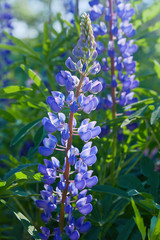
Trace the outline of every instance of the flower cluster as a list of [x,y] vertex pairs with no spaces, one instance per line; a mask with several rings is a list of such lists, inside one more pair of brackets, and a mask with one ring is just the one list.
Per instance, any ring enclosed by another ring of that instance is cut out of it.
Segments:
[[[10,35],[12,32],[12,28],[13,30],[12,23],[12,17],[13,19],[11,12],[11,6],[6,2],[2,3],[0,3],[0,43],[6,43],[6,42],[10,44],[6,38],[4,31],[7,31]],[[6,65],[10,65],[12,63],[10,59],[10,51],[8,50],[0,50],[0,60],[1,58],[0,65],[0,79],[3,80],[3,85],[7,85],[9,80],[5,79],[6,72],[5,67]]]
[[73,0],[64,0],[63,3],[65,10],[66,14],[69,15],[70,19],[70,21],[73,25],[74,23],[74,14],[76,14],[76,5]]
[[[42,199],[36,201],[36,205],[43,210],[41,216],[42,220],[46,223],[53,219],[52,212],[57,211],[58,206],[60,205],[60,215],[58,212],[57,217],[58,227],[54,229],[54,239],[60,240],[64,231],[69,237],[69,239],[79,239],[81,233],[87,232],[91,226],[90,222],[85,221],[85,216],[92,211],[92,196],[89,194],[87,189],[97,184],[98,180],[97,176],[92,175],[93,171],[88,168],[96,162],[97,147],[92,145],[92,140],[100,134],[101,130],[100,126],[95,126],[97,121],[92,121],[88,118],[83,120],[79,126],[74,115],[77,112],[82,110],[88,114],[97,108],[98,100],[95,94],[101,91],[103,87],[101,82],[97,80],[90,80],[88,76],[92,74],[93,76],[100,71],[100,64],[95,60],[97,55],[96,48],[96,44],[94,38],[90,19],[87,14],[83,14],[81,19],[81,35],[76,47],[73,50],[73,54],[77,60],[75,63],[70,57],[66,61],[66,66],[73,72],[77,71],[81,77],[79,78],[68,71],[61,71],[57,74],[56,79],[57,83],[61,86],[65,86],[68,93],[66,98],[63,93],[56,91],[52,92],[52,96],[47,97],[47,103],[54,113],[50,112],[48,113],[48,117],[43,118],[42,123],[45,129],[48,133],[48,137],[44,138],[43,145],[39,147],[40,154],[46,157],[51,156],[51,159],[44,159],[44,165],[40,164],[38,168],[39,172],[43,175],[44,188],[41,192]],[[81,151],[72,144],[73,135],[79,135],[81,139],[85,144]],[[45,240],[49,238],[50,234],[50,230],[45,227],[41,227],[40,237]],[[56,158],[52,156],[54,149],[66,154],[64,154],[64,163],[61,162]],[[65,108],[69,108],[69,122],[64,113],[60,112]],[[58,139],[54,134],[59,132],[61,137],[61,145],[58,144]],[[76,208],[79,212],[79,217],[76,221],[74,214]],[[55,191],[52,186],[53,183],[58,183]]]
[[[137,99],[134,95],[133,89],[139,86],[139,81],[135,79],[136,62],[133,59],[133,55],[137,50],[137,46],[131,38],[135,35],[135,30],[130,22],[132,17],[135,12],[128,0],[108,0],[105,7],[101,4],[99,0],[93,0],[89,2],[91,7],[90,12],[90,17],[93,22],[99,19],[99,24],[93,24],[93,30],[95,37],[104,35],[109,33],[109,38],[108,45],[105,47],[103,43],[100,41],[97,42],[97,50],[98,54],[101,54],[107,52],[108,57],[102,58],[101,67],[104,72],[110,72],[111,78],[111,83],[108,87],[114,89],[112,92],[115,92],[115,96],[108,94],[107,97],[99,98],[99,104],[97,109],[101,108],[105,110],[109,108],[113,108],[113,105],[118,104],[117,103],[124,107],[124,106],[128,105],[137,101]],[[130,130],[134,130],[138,124],[134,123],[127,126]],[[126,113],[127,115],[134,113],[128,110]],[[123,139],[121,129],[119,139]],[[115,51],[115,44],[118,50]],[[117,93],[116,89],[120,90]],[[107,133],[107,127],[106,130]]]

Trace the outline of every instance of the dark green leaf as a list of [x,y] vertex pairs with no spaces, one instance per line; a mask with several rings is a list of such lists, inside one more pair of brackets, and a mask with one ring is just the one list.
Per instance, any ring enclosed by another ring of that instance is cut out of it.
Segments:
[[107,185],[97,185],[93,187],[92,190],[93,191],[98,192],[105,193],[117,196],[122,196],[120,197],[128,198],[128,196],[126,192],[120,189]]
[[125,240],[128,240],[130,235],[132,232],[135,225],[135,222],[131,219],[127,220],[127,221],[120,233],[119,232],[118,236],[116,240],[123,240],[121,239]]
[[118,182],[120,187],[127,189],[136,189],[136,190],[141,192],[145,191],[143,186],[140,180],[135,176],[131,174],[126,174],[128,175],[123,175],[119,177],[119,181]]
[[37,230],[25,216],[20,212],[11,206],[5,201],[1,199],[0,202],[7,206],[15,215],[20,221],[23,225],[24,227],[31,236],[36,240],[41,240],[40,238]]
[[21,140],[27,133],[41,121],[41,119],[37,119],[39,120],[36,120],[28,124],[21,128],[17,135],[13,138],[11,142],[11,146],[13,146]]

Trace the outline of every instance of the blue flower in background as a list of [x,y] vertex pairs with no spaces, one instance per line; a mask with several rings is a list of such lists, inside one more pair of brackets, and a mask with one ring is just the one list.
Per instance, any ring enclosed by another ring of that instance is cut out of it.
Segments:
[[[114,106],[118,104],[124,107],[125,106],[132,103],[137,101],[137,98],[134,97],[134,92],[132,92],[133,89],[139,86],[139,81],[135,78],[136,66],[136,62],[133,58],[133,54],[137,51],[138,47],[131,38],[136,34],[135,30],[133,26],[130,22],[132,17],[135,13],[135,11],[132,7],[129,1],[123,0],[113,1],[107,1],[105,8],[99,0],[94,0],[89,2],[90,8],[90,15],[91,19],[94,23],[92,24],[94,36],[97,38],[99,37],[97,47],[97,51],[99,55],[103,54],[107,51],[109,59],[103,57],[101,63],[102,71],[106,72],[110,75],[110,79],[111,79],[109,84],[112,90],[112,94],[110,95],[105,93],[105,89],[103,87],[103,93],[104,97],[99,98],[99,103],[96,110],[102,109],[106,110],[109,108],[115,108]],[[108,34],[108,46],[104,45],[99,39],[103,39],[100,37]],[[136,128],[137,124],[133,124],[127,128],[132,131]],[[117,43],[118,48],[114,48]],[[123,138],[120,138],[118,133],[118,140]],[[102,137],[105,134],[101,134]],[[115,93],[113,97],[113,92]],[[128,111],[124,113],[127,114]],[[105,128],[103,132],[105,133]]]
[[[4,2],[0,2],[0,43],[11,44],[12,44],[7,38],[5,34],[4,35],[4,31],[6,31],[10,34],[12,34],[13,27],[12,26],[12,21],[13,17],[11,11],[11,7],[6,1]],[[0,85],[5,86],[9,84],[9,80],[7,78],[7,66],[11,64],[12,62],[10,58],[10,51],[8,50],[1,50],[0,48],[0,78],[3,82],[0,83],[2,84]]]

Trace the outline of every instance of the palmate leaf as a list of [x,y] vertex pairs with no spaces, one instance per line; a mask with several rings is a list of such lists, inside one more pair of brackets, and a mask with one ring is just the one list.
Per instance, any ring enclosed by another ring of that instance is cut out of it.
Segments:
[[131,203],[135,214],[135,218],[134,219],[140,232],[142,236],[142,239],[145,240],[146,232],[146,227],[144,226],[144,222],[142,217],[141,216],[137,207],[132,197],[131,199]]
[[8,208],[10,209],[19,220],[23,225],[24,227],[31,236],[36,240],[41,240],[41,239],[36,228],[32,224],[26,216],[22,213],[8,204],[6,201],[1,199],[0,201],[2,205],[3,204]]
[[118,235],[117,239],[115,240],[123,240],[121,239],[125,240],[128,240],[130,235],[133,231],[134,225],[135,227],[135,221],[134,223],[133,219],[129,219],[121,230],[119,234]]
[[121,175],[118,180],[119,186],[128,190],[135,189],[141,192],[144,192],[145,190],[140,180],[135,176],[131,174],[126,174],[128,175]]
[[22,64],[20,66],[27,74],[34,82],[39,89],[42,94],[43,94],[45,98],[47,98],[49,94],[47,89],[42,81],[38,75],[32,70],[26,66]]
[[33,121],[21,128],[17,135],[13,138],[10,145],[13,146],[19,142],[27,133],[41,121],[41,119],[39,119],[34,121]]

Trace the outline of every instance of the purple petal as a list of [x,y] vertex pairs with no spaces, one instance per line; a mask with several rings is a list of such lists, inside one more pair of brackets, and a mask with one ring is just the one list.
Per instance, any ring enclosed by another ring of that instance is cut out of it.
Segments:
[[98,180],[97,176],[94,176],[86,180],[86,184],[88,188],[92,188],[93,186],[97,184]]
[[50,234],[50,230],[48,228],[44,227],[40,227],[41,230],[44,235],[48,238],[49,238]]
[[90,203],[92,200],[92,195],[90,193],[87,197],[87,202],[85,203]]
[[69,238],[72,240],[78,240],[80,237],[80,235],[78,231],[76,230],[75,230],[70,234]]
[[40,208],[44,208],[42,209],[46,208],[47,204],[46,205],[46,201],[42,200],[36,200],[36,206]]
[[75,183],[76,188],[79,188],[77,189],[82,190],[84,187],[85,189],[86,183],[84,179],[81,180]]
[[61,75],[63,74],[59,73],[56,75],[56,79],[57,83],[61,86],[64,86],[65,84],[65,78]]
[[78,209],[80,213],[83,213],[81,214],[85,215],[89,214],[92,210],[93,209],[92,204],[89,203],[84,206]]
[[84,198],[80,198],[76,203],[77,208],[81,208],[82,207],[86,204],[87,201],[87,197],[82,197]]
[[91,139],[92,135],[91,131],[90,130],[81,135],[80,136],[83,141],[87,142]]
[[41,146],[39,148],[39,153],[43,156],[49,156],[53,153],[53,149]]
[[38,171],[44,175],[46,175],[47,174],[46,167],[44,166],[45,165],[39,164],[38,169]]
[[79,232],[81,233],[85,233],[90,229],[91,225],[91,223],[89,222],[85,222],[83,225],[78,228]]
[[74,71],[78,70],[77,69],[77,66],[76,65],[69,56],[68,58],[65,63],[65,64],[69,70]]
[[50,160],[46,159],[44,159],[44,161],[46,168],[53,168],[53,164]]
[[81,191],[78,196],[78,199],[82,198],[86,196],[88,190],[86,189],[85,189]]
[[84,160],[85,164],[89,165],[87,166],[92,166],[96,161],[97,159],[95,155],[91,155]]
[[98,136],[101,132],[101,128],[98,126],[93,129],[92,130],[92,138],[94,138]]

